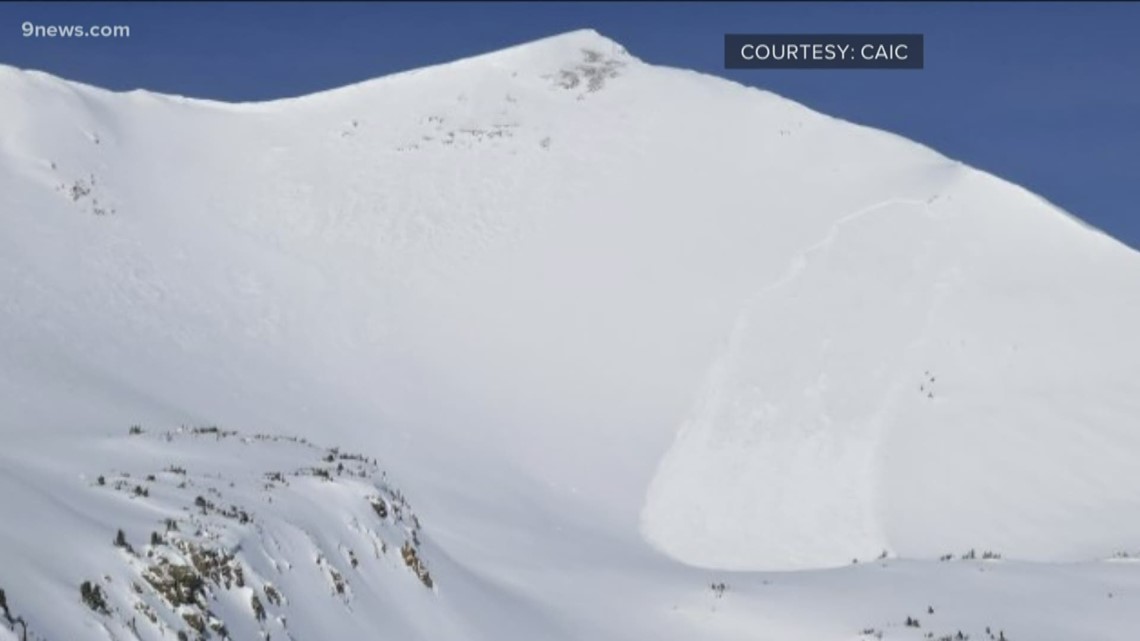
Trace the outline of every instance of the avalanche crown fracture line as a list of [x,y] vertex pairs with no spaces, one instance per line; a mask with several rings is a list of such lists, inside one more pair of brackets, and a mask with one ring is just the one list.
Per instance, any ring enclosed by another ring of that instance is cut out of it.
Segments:
[[800,69],[923,69],[923,34],[725,34],[725,67],[729,69],[765,68]]

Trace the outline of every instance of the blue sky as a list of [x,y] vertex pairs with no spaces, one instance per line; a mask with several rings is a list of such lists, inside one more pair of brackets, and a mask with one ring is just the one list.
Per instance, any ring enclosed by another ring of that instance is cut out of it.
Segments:
[[[648,62],[692,68],[771,90],[833,115],[896,132],[1027,187],[1136,248],[1140,246],[1140,74],[1140,3],[1073,2],[1041,3],[900,2],[888,3],[697,3],[488,3],[480,2],[364,3],[0,3],[0,63],[35,69],[114,89],[142,88],[199,97],[252,100],[302,94],[490,50],[576,28],[594,27]],[[921,71],[727,71],[722,68],[724,32],[918,32],[926,34],[926,68]],[[127,24],[132,28],[129,40],[22,39],[19,28],[25,20],[40,24]]]

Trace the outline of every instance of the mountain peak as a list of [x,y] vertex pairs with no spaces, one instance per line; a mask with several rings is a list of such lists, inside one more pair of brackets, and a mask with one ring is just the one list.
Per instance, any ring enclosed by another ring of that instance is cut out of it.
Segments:
[[621,47],[621,45],[612,39],[605,36],[593,28],[584,28],[544,37],[519,46],[526,47],[561,46],[600,47]]
[[495,59],[523,57],[534,62],[543,63],[547,62],[564,63],[570,60],[579,60],[583,54],[607,58],[630,58],[627,50],[619,43],[590,28],[584,28],[511,46],[498,51],[475,57],[482,59]]

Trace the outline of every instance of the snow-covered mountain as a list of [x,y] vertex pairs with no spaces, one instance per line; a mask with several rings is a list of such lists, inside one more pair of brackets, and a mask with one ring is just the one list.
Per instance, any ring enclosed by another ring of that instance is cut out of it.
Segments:
[[1022,189],[898,137],[824,116],[783,98],[704,75],[645,64],[594,31],[580,31],[457,62],[290,100],[235,105],[139,92],[117,93],[0,66],[0,640],[191,639],[850,639],[1134,639],[1140,626],[1140,465],[1140,255]]

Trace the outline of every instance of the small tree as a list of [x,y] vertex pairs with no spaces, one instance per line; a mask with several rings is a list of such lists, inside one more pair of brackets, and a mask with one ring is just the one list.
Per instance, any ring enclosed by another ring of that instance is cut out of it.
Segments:
[[251,608],[257,621],[264,622],[266,618],[266,611],[260,599],[256,593],[251,596]]
[[133,549],[127,540],[123,530],[119,529],[113,542],[114,546],[122,549],[133,554]]
[[100,586],[96,585],[89,581],[84,581],[80,586],[80,591],[82,600],[89,608],[98,613],[105,614],[109,614],[105,596]]

